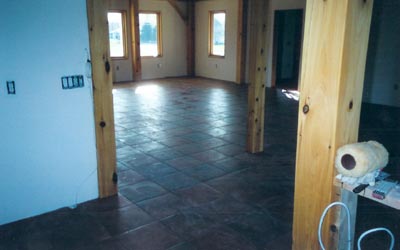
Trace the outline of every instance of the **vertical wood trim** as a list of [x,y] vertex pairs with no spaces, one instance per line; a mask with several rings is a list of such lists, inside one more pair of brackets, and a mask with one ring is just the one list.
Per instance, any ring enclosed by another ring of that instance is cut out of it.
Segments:
[[92,64],[93,93],[94,105],[95,129],[96,138],[98,173],[98,180],[99,194],[101,198],[113,195],[117,193],[117,185],[113,181],[113,176],[116,172],[116,152],[112,90],[112,75],[109,54],[108,30],[107,11],[108,7],[107,0],[87,0],[87,9],[89,29],[90,49]]
[[133,74],[134,74],[133,78],[136,82],[142,79],[142,68],[141,64],[140,47],[140,41],[139,20],[139,5],[138,0],[129,0],[131,17],[132,41],[132,46]]
[[255,10],[255,0],[249,0],[249,24],[250,22],[248,34],[249,32],[249,61],[248,59],[249,82],[250,84],[254,82],[255,82],[255,75],[253,71],[255,67],[256,59],[256,50],[257,38],[255,25],[256,21]]
[[187,3],[187,17],[186,24],[187,46],[187,75],[190,76],[194,76],[195,74],[195,0],[189,0]]
[[272,41],[273,39],[272,46],[272,56],[271,75],[271,87],[276,87],[276,74],[277,66],[278,46],[278,31],[279,33],[278,26],[276,20],[276,11],[274,11],[272,21],[273,19],[274,24],[272,32],[272,37],[273,35]]
[[241,84],[245,82],[246,57],[247,35],[247,31],[248,1],[246,0],[239,0],[238,3],[238,19],[237,42],[237,53],[236,76],[236,83]]
[[300,57],[299,66],[298,82],[298,86],[297,89],[300,90],[301,82],[302,62],[303,63],[302,57],[303,55],[304,38],[305,32],[305,9],[303,9],[302,14],[302,24],[301,37],[300,50],[299,59]]
[[251,68],[249,69],[250,77],[250,81],[248,93],[248,125],[247,146],[247,150],[252,153],[263,152],[264,134],[264,119],[265,97],[266,65],[266,45],[267,15],[264,14],[269,12],[267,11],[269,1],[261,0],[253,0],[251,11],[251,45],[255,45],[255,51],[252,51],[252,55],[251,60],[255,60],[251,64]]
[[[337,148],[345,144],[352,143],[357,141],[366,58],[373,0],[350,0],[334,1],[308,0],[307,4],[303,53],[300,96],[296,169],[293,230],[293,250],[319,249],[317,234],[319,219],[324,209],[329,203],[342,199],[342,191],[333,186],[335,173],[334,166],[334,159]],[[334,209],[325,220],[323,231],[323,240],[327,249],[338,249],[338,233],[329,228],[341,228],[340,222],[339,209]],[[345,197],[355,215],[356,197]]]
[[[350,212],[351,222],[350,220],[351,226],[351,238],[354,239],[357,208],[358,201],[357,199],[358,195],[354,193],[344,189],[342,189],[341,192],[341,202],[345,203],[348,207]],[[339,211],[343,211],[338,214],[338,220],[336,224],[337,225],[339,226],[338,243],[338,249],[348,249],[348,243],[347,239],[348,235],[347,224],[347,213],[342,210]],[[354,245],[354,240],[353,242],[353,247]]]

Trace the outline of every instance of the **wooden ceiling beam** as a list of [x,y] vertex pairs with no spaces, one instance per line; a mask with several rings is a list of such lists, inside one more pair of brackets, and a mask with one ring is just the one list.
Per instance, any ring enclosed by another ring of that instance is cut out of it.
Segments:
[[[182,19],[183,21],[187,22],[188,17],[187,17],[186,13],[184,13],[179,6],[178,1],[176,0],[167,0],[170,4],[176,11]],[[188,2],[190,2],[189,0]]]

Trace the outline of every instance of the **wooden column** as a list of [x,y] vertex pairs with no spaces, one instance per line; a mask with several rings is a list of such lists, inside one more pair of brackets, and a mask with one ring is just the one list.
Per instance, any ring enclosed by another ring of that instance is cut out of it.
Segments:
[[246,57],[247,35],[247,31],[248,9],[248,1],[246,0],[239,0],[238,3],[238,23],[237,46],[237,54],[236,77],[236,83],[241,84],[245,82]]
[[187,45],[187,75],[190,76],[194,76],[195,74],[195,0],[189,0],[187,3],[187,16],[186,23]]
[[112,76],[109,53],[108,27],[107,14],[108,4],[107,0],[87,0],[87,7],[89,31],[90,43],[90,51],[92,63],[93,96],[94,100],[95,132],[96,136],[98,175],[99,194],[101,198],[113,195],[117,193],[116,174],[116,151],[113,106],[112,85]]
[[[357,142],[364,75],[371,17],[373,0],[307,0],[303,54],[299,109],[296,173],[293,231],[293,243],[292,250],[319,249],[317,233],[319,219],[325,207],[332,202],[345,199],[355,215],[356,196],[350,196],[342,197],[342,191],[333,186],[335,173],[334,166],[334,159],[337,148],[345,144]],[[323,234],[323,240],[327,249],[338,249],[338,231],[341,227],[339,209],[333,209],[329,216],[325,219]]]
[[132,40],[132,47],[133,69],[133,75],[134,73],[133,80],[138,81],[142,79],[142,69],[141,65],[140,46],[140,41],[139,20],[139,5],[138,0],[129,0],[131,17]]
[[268,1],[264,0],[253,0],[251,3],[250,37],[251,41],[250,43],[255,49],[250,51],[250,66],[249,64],[250,82],[248,92],[248,123],[247,146],[247,150],[252,153],[263,152],[264,126],[264,117],[265,95],[266,67],[266,37],[267,13]]

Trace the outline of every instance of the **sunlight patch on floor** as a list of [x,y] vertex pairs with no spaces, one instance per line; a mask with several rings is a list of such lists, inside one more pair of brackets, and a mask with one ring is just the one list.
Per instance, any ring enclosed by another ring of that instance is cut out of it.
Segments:
[[296,101],[299,101],[300,96],[300,92],[296,90],[292,90],[282,89],[282,93],[289,99],[292,99]]

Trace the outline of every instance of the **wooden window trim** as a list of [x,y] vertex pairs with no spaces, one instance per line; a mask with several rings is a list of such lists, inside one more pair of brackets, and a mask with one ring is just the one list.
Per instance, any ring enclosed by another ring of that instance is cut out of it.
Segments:
[[[163,55],[163,49],[162,43],[163,45],[162,36],[162,24],[161,11],[155,11],[143,10],[139,10],[139,15],[142,14],[156,14],[157,16],[157,41],[158,55],[156,56],[141,56],[141,58],[146,59],[157,58],[161,58]],[[140,34],[139,36],[139,41],[140,39]]]
[[110,54],[110,58],[113,60],[125,60],[129,58],[128,53],[128,45],[127,26],[127,14],[126,10],[114,9],[110,10],[108,10],[107,13],[119,13],[121,14],[122,22],[123,43],[124,55],[120,57],[117,57],[111,56],[111,52]]
[[[213,10],[209,11],[209,27],[208,32],[209,30],[208,39],[208,56],[212,58],[225,58],[226,54],[226,46],[224,46],[224,55],[222,56],[213,54],[212,52],[213,40],[214,33],[213,26],[213,15],[222,13],[225,14],[225,19],[226,17],[226,11],[224,10]],[[225,24],[225,30],[224,28],[225,34],[225,45],[226,43],[226,21]]]

